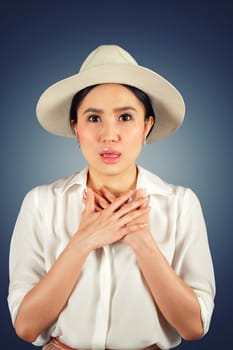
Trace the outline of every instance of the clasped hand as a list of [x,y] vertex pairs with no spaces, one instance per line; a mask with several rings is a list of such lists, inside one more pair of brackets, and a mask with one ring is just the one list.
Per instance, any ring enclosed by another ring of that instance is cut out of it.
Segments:
[[80,225],[77,234],[81,240],[86,242],[90,250],[96,249],[106,245],[112,244],[118,241],[131,245],[135,244],[138,240],[142,239],[144,235],[150,235],[149,222],[149,216],[148,197],[143,195],[142,190],[130,191],[117,197],[105,188],[101,188],[98,192],[95,192],[88,187],[84,194],[83,201],[85,207],[82,213]]

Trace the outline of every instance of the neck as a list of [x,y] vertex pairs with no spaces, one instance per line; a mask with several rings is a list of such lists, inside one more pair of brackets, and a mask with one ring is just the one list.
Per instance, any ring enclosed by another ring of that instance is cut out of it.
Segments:
[[93,169],[89,168],[88,173],[88,175],[87,186],[91,188],[95,191],[99,188],[104,187],[108,189],[111,192],[116,195],[126,192],[131,189],[135,189],[136,187],[137,175],[137,168],[135,164],[133,167],[131,167],[123,173],[117,174],[111,174],[109,175],[101,174]]

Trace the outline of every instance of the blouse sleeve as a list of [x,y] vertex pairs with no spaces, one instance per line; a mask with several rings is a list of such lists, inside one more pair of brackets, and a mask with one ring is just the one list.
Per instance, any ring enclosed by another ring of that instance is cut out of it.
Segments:
[[215,281],[212,260],[209,247],[206,227],[201,207],[197,196],[189,189],[184,189],[180,205],[177,224],[176,241],[176,249],[173,261],[173,267],[176,273],[191,287],[192,287],[197,296],[200,306],[204,332],[203,335],[207,333],[214,307],[215,285]]
[[[43,241],[44,233],[44,229],[42,224],[43,220],[38,207],[38,187],[29,192],[25,197],[20,210],[15,226],[11,241],[10,249],[9,268],[10,281],[8,299],[8,304],[11,316],[12,322],[14,324],[20,305],[24,297],[30,289],[32,289],[46,272],[45,267],[43,249],[44,245]],[[46,331],[44,335],[42,333],[34,344],[39,345],[43,345],[47,339]]]

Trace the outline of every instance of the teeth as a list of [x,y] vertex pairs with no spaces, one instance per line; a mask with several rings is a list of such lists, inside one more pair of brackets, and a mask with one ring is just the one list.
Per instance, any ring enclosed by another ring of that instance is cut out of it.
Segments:
[[119,156],[116,154],[103,154],[102,156],[106,158],[115,158]]

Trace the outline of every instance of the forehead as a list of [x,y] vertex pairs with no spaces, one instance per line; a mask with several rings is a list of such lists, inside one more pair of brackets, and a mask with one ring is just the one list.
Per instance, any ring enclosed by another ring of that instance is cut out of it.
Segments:
[[142,102],[138,98],[130,89],[120,84],[112,83],[108,83],[99,85],[90,90],[88,94],[84,98],[81,104],[80,103],[80,108],[85,107],[90,104],[94,106],[91,107],[101,108],[106,105],[106,106],[119,107],[127,106],[129,105],[138,109],[143,109],[144,111],[144,106]]

